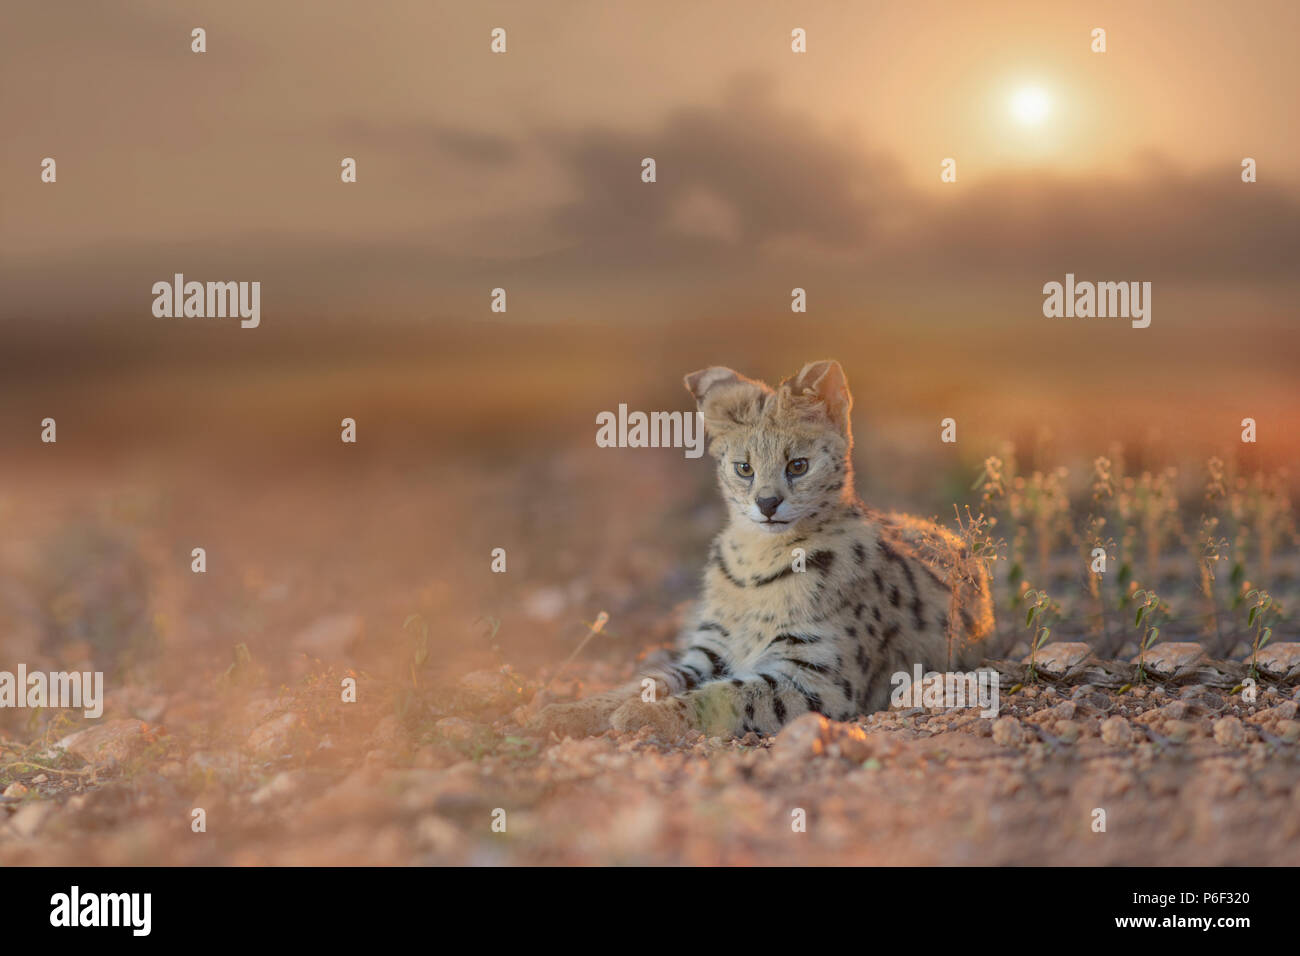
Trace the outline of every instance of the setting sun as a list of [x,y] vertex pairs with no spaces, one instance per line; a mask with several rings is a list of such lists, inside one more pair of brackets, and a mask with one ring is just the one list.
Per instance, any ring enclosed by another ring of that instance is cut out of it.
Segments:
[[1018,122],[1028,125],[1035,125],[1045,120],[1050,108],[1050,99],[1046,91],[1038,87],[1026,87],[1017,91],[1014,95],[1011,102],[1011,112]]

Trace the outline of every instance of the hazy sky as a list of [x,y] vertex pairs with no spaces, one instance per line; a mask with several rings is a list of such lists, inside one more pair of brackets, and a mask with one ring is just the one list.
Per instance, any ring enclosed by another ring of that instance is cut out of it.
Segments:
[[[416,386],[501,404],[501,420],[532,421],[548,408],[586,434],[592,411],[655,394],[682,403],[681,375],[711,363],[777,377],[814,358],[839,357],[875,425],[960,413],[994,436],[1049,419],[1062,434],[1094,427],[1093,451],[1127,428],[1157,426],[1180,438],[1198,428],[1216,448],[1247,413],[1260,418],[1274,454],[1291,430],[1300,347],[1300,145],[1295,118],[1300,4],[1288,2],[896,2],[760,0],[309,2],[120,2],[8,4],[0,16],[0,321],[4,321],[0,415],[15,443],[63,402],[76,382],[97,414],[116,414],[125,435],[170,411],[178,435],[225,409],[314,420],[320,404],[343,402],[394,428],[437,403]],[[152,317],[153,284],[179,271],[193,281],[261,281],[261,327]],[[1153,324],[1043,316],[1043,285],[1065,277],[1153,283]],[[509,289],[509,315],[489,313],[490,290]],[[791,318],[791,288],[807,289],[809,312]],[[340,182],[341,158],[357,158],[359,182]],[[508,53],[490,52],[492,28],[507,29]],[[40,161],[57,159],[58,183],[40,182]],[[640,182],[644,156],[658,160],[658,182]],[[1244,156],[1258,161],[1258,183],[1240,181]],[[207,29],[207,53],[190,52],[193,27]],[[793,28],[807,30],[808,53],[790,52]],[[957,182],[940,182],[940,162],[956,159]],[[1091,52],[1095,27],[1106,29],[1107,52]]]
[[[135,307],[140,287],[178,271],[281,282],[268,296],[282,311],[379,302],[418,309],[430,293],[474,295],[509,262],[519,283],[589,289],[604,281],[687,287],[752,283],[755,274],[805,269],[855,295],[864,275],[887,297],[899,282],[973,277],[996,284],[1022,273],[1042,281],[1087,268],[1233,284],[1290,281],[1300,241],[1296,200],[1300,150],[1294,115],[1300,4],[1278,3],[1048,3],[678,2],[211,2],[123,2],[10,6],[0,38],[0,95],[5,125],[0,252],[7,293],[0,314]],[[1046,104],[1041,122],[1019,122],[1013,106],[1029,90]],[[339,183],[341,157],[358,159],[359,183]],[[659,182],[640,184],[639,160],[657,158]],[[1259,161],[1259,183],[1240,183],[1241,157]],[[43,156],[57,158],[58,184],[38,181]],[[506,28],[510,52],[492,55],[489,31]],[[208,53],[189,52],[192,27],[207,28]],[[956,158],[958,183],[940,183],[939,162]],[[807,30],[808,53],[790,52],[792,28]],[[1107,30],[1107,53],[1090,52],[1092,28]]]

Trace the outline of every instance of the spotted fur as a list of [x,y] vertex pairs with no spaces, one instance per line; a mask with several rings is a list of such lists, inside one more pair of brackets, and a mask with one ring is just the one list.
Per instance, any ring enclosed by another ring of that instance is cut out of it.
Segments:
[[[887,707],[894,672],[973,666],[977,643],[993,628],[986,570],[967,555],[958,538],[930,522],[869,510],[855,497],[851,464],[850,393],[838,362],[813,362],[774,389],[724,368],[708,368],[685,378],[704,418],[730,523],[712,543],[703,577],[703,593],[682,636],[676,660],[609,694],[543,710],[539,728],[577,734],[651,726],[670,735],[696,728],[715,734],[774,733],[796,716],[813,710],[839,720]],[[654,701],[643,700],[644,678],[654,679]]]

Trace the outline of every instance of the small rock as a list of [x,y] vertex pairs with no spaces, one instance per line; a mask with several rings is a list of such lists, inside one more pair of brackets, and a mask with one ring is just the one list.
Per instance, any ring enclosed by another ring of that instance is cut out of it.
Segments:
[[51,812],[53,808],[47,800],[24,804],[10,820],[10,827],[22,837],[26,838],[35,835]]
[[20,782],[15,781],[6,788],[1,795],[8,798],[21,798],[27,794],[29,790],[25,785]]
[[250,734],[245,745],[256,754],[269,757],[278,756],[292,750],[294,733],[299,725],[299,716],[292,712],[287,712],[260,725]]
[[1214,738],[1222,747],[1240,748],[1245,742],[1246,738],[1244,725],[1240,719],[1234,716],[1228,716],[1218,719],[1213,726]]
[[853,724],[833,723],[834,737],[831,746],[837,750],[840,756],[856,763],[861,763],[875,756],[875,749],[871,740],[861,728]]
[[1003,747],[1017,747],[1024,741],[1026,734],[1019,720],[1013,717],[1001,717],[992,722],[992,735],[994,742]]
[[1279,722],[1275,729],[1277,734],[1285,743],[1293,745],[1300,741],[1300,722],[1293,720],[1284,720]]
[[42,773],[31,779],[34,784],[39,784],[47,782],[49,779],[48,775],[44,773]]
[[1190,708],[1188,703],[1183,700],[1175,700],[1161,707],[1155,713],[1167,719],[1174,720],[1183,720],[1188,714]]
[[1294,669],[1300,668],[1300,642],[1283,642],[1268,645],[1260,649],[1256,661],[1260,670],[1271,676],[1284,677]]
[[1113,716],[1101,722],[1101,736],[1103,741],[1112,746],[1125,746],[1132,742],[1134,734],[1133,730],[1128,720],[1119,716]]
[[1300,706],[1292,699],[1281,703],[1276,706],[1260,712],[1256,714],[1256,720],[1291,720],[1296,718]]
[[[1206,659],[1205,651],[1199,643],[1191,642],[1174,642],[1165,644],[1158,644],[1146,651],[1144,669],[1159,676],[1172,676],[1182,669],[1192,666]],[[1135,665],[1143,658],[1140,653],[1131,660]]]
[[801,759],[820,755],[824,752],[826,740],[829,734],[829,720],[819,713],[810,712],[802,715],[784,726],[776,736],[771,749],[774,759]]
[[1184,720],[1169,720],[1164,727],[1165,736],[1173,742],[1180,744],[1184,743],[1198,735],[1199,729],[1196,723]]
[[1055,736],[1063,742],[1069,744],[1076,742],[1081,734],[1082,728],[1079,722],[1067,719],[1061,719],[1056,722],[1054,729]]
[[877,755],[873,742],[859,725],[830,720],[819,713],[807,713],[783,727],[774,740],[771,748],[773,756],[778,762],[805,759],[824,755],[843,758],[858,764]]
[[148,743],[147,733],[148,725],[142,721],[133,719],[122,719],[112,721],[70,734],[59,741],[55,746],[79,757],[94,765],[99,766],[114,762],[123,763],[139,753]]
[[[1037,671],[1054,676],[1061,676],[1073,668],[1092,659],[1092,648],[1088,644],[1080,642],[1053,642],[1039,648],[1035,656]],[[1022,662],[1028,664],[1030,659],[1027,655]]]

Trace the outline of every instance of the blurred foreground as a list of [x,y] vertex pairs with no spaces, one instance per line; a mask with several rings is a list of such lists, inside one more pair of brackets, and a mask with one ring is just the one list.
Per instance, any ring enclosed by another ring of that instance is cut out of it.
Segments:
[[[678,450],[597,450],[593,417],[518,440],[459,440],[382,456],[366,445],[340,446],[333,413],[322,416],[316,453],[221,457],[239,429],[191,437],[200,451],[139,446],[129,454],[77,449],[75,416],[60,420],[60,443],[10,461],[0,498],[0,643],[6,668],[104,670],[108,702],[101,721],[84,722],[79,711],[0,710],[0,863],[194,864],[495,863],[1288,863],[1300,847],[1300,766],[1294,683],[1265,681],[1256,703],[1196,676],[1129,689],[1067,683],[1004,687],[1000,725],[967,712],[896,712],[837,727],[806,720],[775,739],[659,741],[636,735],[563,742],[527,737],[519,723],[536,702],[596,691],[632,675],[638,658],[669,644],[721,515],[709,459],[687,461]],[[869,502],[949,519],[955,502],[996,518],[998,628],[989,656],[1018,658],[1028,651],[1021,592],[1046,589],[1054,641],[1082,641],[1107,660],[1137,653],[1132,592],[1159,591],[1164,645],[1198,641],[1209,658],[1246,666],[1257,631],[1246,624],[1250,590],[1269,590],[1273,649],[1296,640],[1297,552],[1288,478],[1229,459],[1218,476],[1204,461],[1150,462],[1151,449],[1111,448],[1109,467],[1041,445],[990,445],[962,458],[924,431],[858,429],[859,490]],[[611,623],[548,688],[544,687],[603,609]],[[1112,557],[1106,576],[1085,574],[1094,533]],[[192,548],[207,549],[207,573],[190,571]],[[507,573],[490,572],[491,550],[506,548]],[[341,702],[341,681],[357,678],[357,703]],[[1092,832],[1095,807],[1107,809],[1107,832]],[[251,419],[249,443],[275,446]],[[206,833],[191,832],[194,808],[206,811]],[[807,832],[790,829],[795,809],[806,811]],[[1146,474],[1124,462],[1146,456]]]

